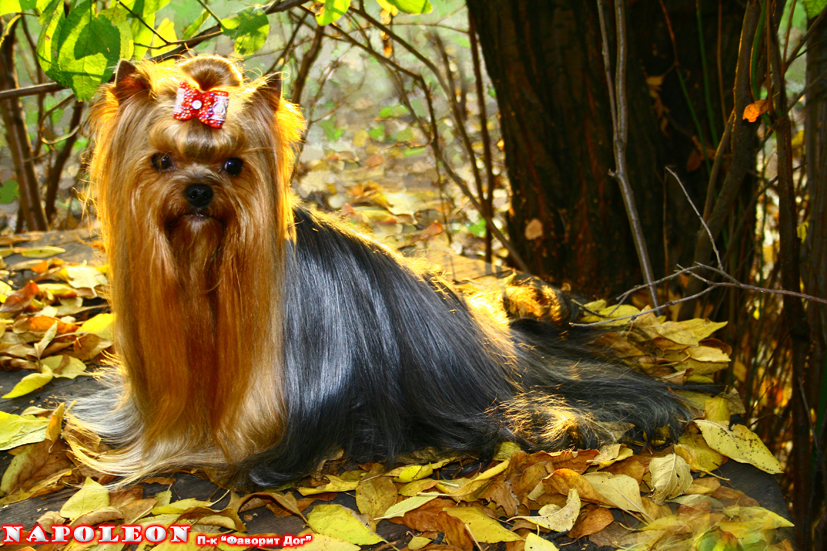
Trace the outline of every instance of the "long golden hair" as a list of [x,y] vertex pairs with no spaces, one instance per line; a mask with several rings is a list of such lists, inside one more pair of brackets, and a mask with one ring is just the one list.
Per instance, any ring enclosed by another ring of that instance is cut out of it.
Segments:
[[[115,341],[123,395],[108,418],[86,420],[93,430],[119,444],[122,449],[96,460],[86,456],[97,468],[134,479],[152,471],[179,466],[232,464],[277,442],[286,423],[281,374],[282,304],[282,265],[293,224],[288,188],[296,145],[302,134],[305,122],[297,107],[282,99],[280,76],[247,80],[236,65],[220,57],[202,56],[174,65],[120,63],[114,83],[103,86],[89,117],[96,147],[90,165],[92,194],[112,275],[110,303],[115,314]],[[228,117],[221,128],[211,128],[196,119],[180,121],[171,116],[181,82],[206,91],[217,88],[229,94]],[[182,192],[194,182],[210,186],[214,195],[208,208],[194,212]],[[244,168],[237,176],[224,169],[228,159],[241,160]]]

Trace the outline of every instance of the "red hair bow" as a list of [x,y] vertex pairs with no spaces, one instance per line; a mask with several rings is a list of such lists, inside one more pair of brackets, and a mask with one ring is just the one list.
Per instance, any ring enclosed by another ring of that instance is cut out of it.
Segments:
[[229,101],[229,95],[226,91],[214,90],[201,92],[185,82],[179,84],[173,115],[176,120],[189,120],[196,116],[203,123],[214,128],[221,128],[226,118]]

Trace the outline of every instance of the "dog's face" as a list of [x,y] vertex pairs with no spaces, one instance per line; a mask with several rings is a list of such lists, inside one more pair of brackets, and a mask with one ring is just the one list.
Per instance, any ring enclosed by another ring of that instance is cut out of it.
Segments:
[[[115,83],[96,106],[92,119],[99,132],[98,156],[105,147],[107,158],[92,166],[98,170],[92,177],[98,186],[98,199],[105,218],[116,210],[120,224],[128,216],[143,236],[164,235],[173,243],[202,233],[208,238],[216,232],[239,232],[251,224],[270,226],[277,233],[289,226],[289,212],[281,211],[286,199],[287,181],[292,164],[292,147],[302,129],[302,121],[295,108],[280,98],[281,86],[280,77],[246,82],[236,66],[221,58],[201,57],[173,67],[121,64]],[[226,113],[219,127],[210,126],[195,116],[185,121],[175,117],[183,86],[206,93],[217,92],[227,98],[221,109]]]

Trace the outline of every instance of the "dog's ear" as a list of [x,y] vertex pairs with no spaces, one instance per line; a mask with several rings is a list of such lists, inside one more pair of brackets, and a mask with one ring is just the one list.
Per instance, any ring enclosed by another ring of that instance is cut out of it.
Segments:
[[112,90],[120,105],[134,95],[138,93],[147,91],[150,87],[149,83],[144,75],[140,72],[134,64],[127,60],[121,60],[118,64],[115,73],[115,81]]
[[282,86],[282,77],[281,73],[275,73],[261,78],[255,93],[256,97],[266,102],[274,112],[278,110],[281,102]]

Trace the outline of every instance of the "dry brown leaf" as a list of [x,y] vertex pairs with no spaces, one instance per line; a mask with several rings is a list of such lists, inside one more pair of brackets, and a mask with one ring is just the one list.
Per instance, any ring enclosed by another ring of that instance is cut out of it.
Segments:
[[760,506],[759,502],[740,491],[732,488],[727,487],[722,485],[711,493],[710,492],[709,496],[718,500],[726,507],[733,506],[752,507],[756,507]]
[[503,510],[505,516],[510,517],[516,516],[518,512],[519,502],[512,490],[510,484],[504,481],[499,481],[492,484],[481,494],[480,498],[488,500],[494,503]]
[[526,239],[530,241],[537,239],[543,236],[543,224],[539,219],[535,218],[528,222],[524,230]]
[[67,448],[62,442],[53,442],[48,439],[38,443],[29,445],[15,455],[3,476],[2,491],[6,494],[25,492],[33,488],[43,481],[56,474],[65,472],[72,469],[74,465],[68,458],[66,454]]
[[653,501],[658,504],[662,504],[667,500],[675,497],[684,493],[692,483],[692,478],[689,464],[680,456],[676,454],[672,454],[662,458],[656,458],[651,461],[649,467],[652,477],[652,485],[654,489]]
[[154,498],[147,498],[145,499],[141,499],[119,506],[122,513],[125,524],[131,524],[147,515],[158,505],[158,501]]
[[628,476],[636,480],[639,484],[642,482],[646,469],[637,456],[634,456],[611,465],[602,471],[613,474],[620,475],[620,474]]
[[109,506],[107,507],[103,507],[82,515],[75,519],[72,524],[73,526],[86,525],[94,526],[99,524],[108,523],[118,520],[122,520],[124,518],[123,513],[120,509]]
[[0,308],[0,313],[16,314],[21,312],[28,307],[31,302],[37,295],[39,291],[37,284],[33,281],[29,281],[23,288],[6,297],[6,300]]
[[586,478],[578,473],[567,469],[558,469],[550,476],[542,481],[547,490],[553,492],[566,496],[571,489],[576,489],[581,500],[599,504],[611,506],[612,502],[598,492]]
[[473,551],[474,547],[474,542],[467,530],[464,523],[459,519],[450,515],[444,511],[440,511],[435,518],[435,525],[437,529],[445,534],[446,541],[457,548],[467,551]]
[[548,474],[544,463],[537,463],[517,473],[511,477],[510,482],[513,492],[522,503],[527,497],[529,493],[542,481],[544,477]]
[[641,498],[639,484],[633,479],[624,475],[614,475],[607,473],[596,472],[581,475],[593,488],[595,492],[602,496],[604,501],[608,501],[610,505],[632,513],[638,513],[648,517]]
[[371,527],[375,529],[376,523],[374,519],[383,516],[388,508],[396,503],[397,495],[396,487],[393,483],[390,478],[383,476],[374,476],[369,478],[367,477],[359,482],[355,492],[357,506],[360,512],[367,517]]
[[539,510],[537,515],[515,517],[518,519],[522,519],[552,531],[559,532],[570,531],[578,517],[581,506],[581,502],[576,489],[571,489],[568,494],[566,504],[562,507],[555,505],[546,505]]
[[768,99],[760,99],[750,104],[745,107],[742,119],[753,123],[763,114],[769,112],[770,103]]
[[574,526],[567,536],[575,540],[599,532],[614,522],[614,517],[609,509],[595,505],[587,505],[583,509]]
[[565,450],[551,455],[553,467],[549,472],[560,469],[567,469],[580,474],[584,473],[591,466],[591,462],[600,453],[596,450]]
[[402,518],[389,518],[390,521],[397,524],[402,524],[420,532],[436,531],[437,532],[441,531],[436,521],[437,515],[447,507],[451,506],[454,502],[446,499],[438,498],[428,502],[414,510],[407,513]]

